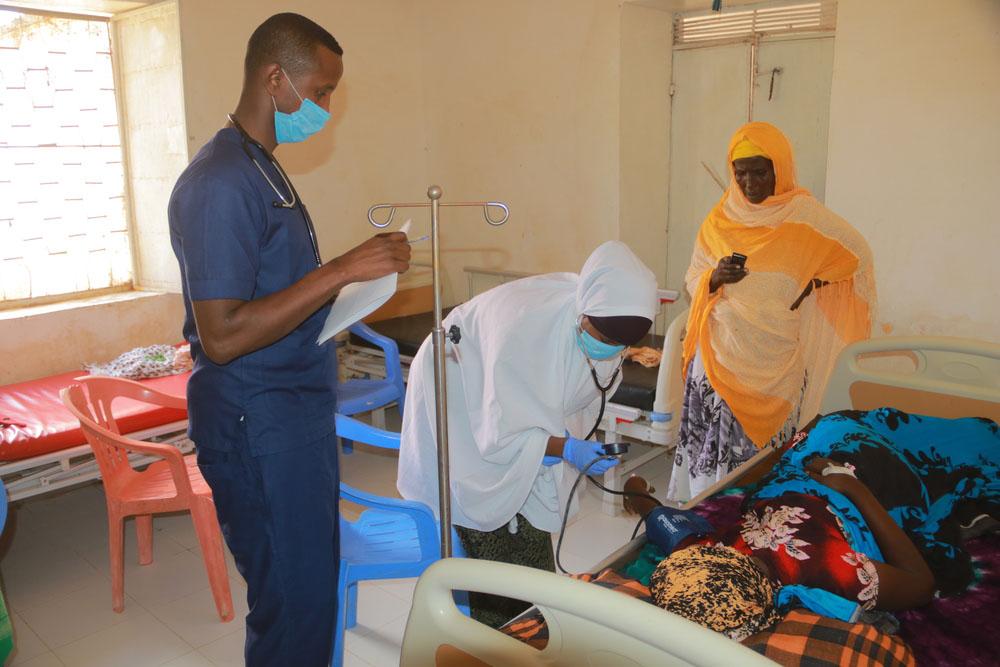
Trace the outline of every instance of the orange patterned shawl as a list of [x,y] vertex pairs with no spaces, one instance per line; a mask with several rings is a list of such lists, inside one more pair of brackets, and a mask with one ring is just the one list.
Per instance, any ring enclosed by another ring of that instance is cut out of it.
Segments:
[[[814,417],[838,353],[845,345],[870,336],[876,298],[871,250],[858,232],[797,185],[791,145],[776,127],[755,121],[740,128],[730,141],[729,158],[735,146],[745,139],[760,147],[773,162],[776,180],[775,194],[757,206],[748,201],[735,181],[730,158],[730,187],[702,224],[685,281],[692,298],[684,349],[684,370],[699,349],[712,387],[728,404],[749,438],[759,447],[765,445],[787,421],[802,392],[803,372],[808,373],[808,387],[801,407],[800,424]],[[736,251],[747,255],[748,277],[709,293],[709,278],[719,259]],[[813,278],[831,283],[814,291],[795,312],[789,308]]]

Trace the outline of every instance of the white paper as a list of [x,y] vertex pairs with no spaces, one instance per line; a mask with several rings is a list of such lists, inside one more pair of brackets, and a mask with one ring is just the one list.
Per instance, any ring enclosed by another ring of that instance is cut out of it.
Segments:
[[321,344],[373,312],[387,301],[396,292],[398,274],[392,273],[377,279],[359,283],[351,283],[341,290],[333,304],[320,334],[316,343]]
[[[398,277],[396,272],[374,280],[349,284],[342,289],[334,301],[323,328],[317,339],[317,344],[322,344],[354,323],[369,315],[385,303],[396,292]],[[408,233],[412,220],[408,220],[401,227],[399,231]]]

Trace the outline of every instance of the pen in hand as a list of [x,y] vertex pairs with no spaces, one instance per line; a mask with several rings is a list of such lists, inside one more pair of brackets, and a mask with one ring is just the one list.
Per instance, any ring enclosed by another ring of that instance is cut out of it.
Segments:
[[[400,227],[399,231],[404,234],[408,234],[412,223],[412,219],[407,219]],[[425,235],[418,238],[406,241],[409,244],[413,244],[424,241],[430,239],[430,235]]]

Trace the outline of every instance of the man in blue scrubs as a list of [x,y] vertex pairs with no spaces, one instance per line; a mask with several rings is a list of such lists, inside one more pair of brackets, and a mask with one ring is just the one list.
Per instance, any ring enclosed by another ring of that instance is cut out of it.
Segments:
[[278,143],[301,141],[320,129],[329,117],[330,98],[343,73],[342,49],[331,34],[304,16],[278,13],[259,26],[248,42],[242,95],[229,123],[204,146],[177,181],[168,208],[172,245],[181,269],[186,315],[184,330],[195,364],[188,388],[190,434],[197,447],[199,467],[211,487],[225,539],[248,586],[246,665],[310,667],[328,664],[332,651],[339,560],[337,451],[334,431],[336,360],[333,346],[315,344],[331,302],[344,285],[407,270],[410,252],[404,233],[381,234],[329,262],[321,263],[310,216],[272,154]]

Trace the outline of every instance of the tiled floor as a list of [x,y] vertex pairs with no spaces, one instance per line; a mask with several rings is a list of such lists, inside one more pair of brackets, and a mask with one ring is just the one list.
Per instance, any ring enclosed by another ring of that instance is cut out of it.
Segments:
[[[237,619],[221,624],[216,614],[193,528],[187,515],[157,517],[154,521],[154,562],[146,567],[137,565],[134,525],[129,521],[126,537],[126,607],[122,614],[112,612],[107,549],[107,526],[102,487],[95,483],[64,492],[13,504],[0,551],[0,574],[15,633],[16,652],[8,664],[35,667],[137,667],[160,665],[172,667],[208,667],[214,665],[242,665],[244,634],[242,619],[246,612],[245,585],[230,561],[230,574]],[[345,665],[359,667],[396,666],[415,579],[364,583],[360,589],[357,627],[347,633]],[[599,496],[589,487],[582,497],[580,512],[571,522],[562,548],[562,565],[573,571],[584,571],[627,540],[636,523],[632,517],[611,517],[601,513]],[[395,495],[396,456],[359,446],[341,461],[344,482],[382,495]],[[662,497],[667,485],[665,458],[640,469]],[[356,512],[355,507],[344,507],[347,517]]]

